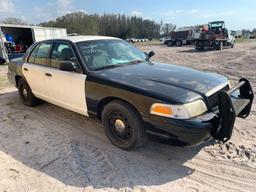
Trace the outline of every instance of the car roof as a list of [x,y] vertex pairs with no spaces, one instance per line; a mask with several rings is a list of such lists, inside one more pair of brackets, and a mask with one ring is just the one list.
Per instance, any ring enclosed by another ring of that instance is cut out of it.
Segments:
[[64,37],[57,39],[54,40],[67,40],[71,41],[75,43],[85,41],[101,40],[105,40],[118,39],[118,38],[106,36],[66,36],[68,37]]

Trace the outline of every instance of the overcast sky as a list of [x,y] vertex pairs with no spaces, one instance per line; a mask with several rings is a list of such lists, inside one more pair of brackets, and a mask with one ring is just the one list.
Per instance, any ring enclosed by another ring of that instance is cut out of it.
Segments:
[[10,16],[13,16],[21,18],[29,23],[35,24],[52,19],[70,12],[77,11],[83,11],[89,14],[99,13],[97,14],[108,13],[124,13],[128,15],[136,15],[141,17],[158,21],[168,22],[177,24],[178,27],[199,24],[203,24],[209,21],[220,20],[225,20],[229,29],[240,29],[244,28],[249,29],[256,28],[256,0],[176,0],[0,0],[0,19]]

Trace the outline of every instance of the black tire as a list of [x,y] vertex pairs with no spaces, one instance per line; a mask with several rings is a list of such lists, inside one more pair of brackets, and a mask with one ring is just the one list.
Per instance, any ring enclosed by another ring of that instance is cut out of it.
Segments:
[[168,47],[172,47],[173,46],[173,42],[171,41],[169,41],[166,43]]
[[231,44],[231,48],[234,48],[235,46],[235,44]]
[[195,49],[199,51],[204,51],[204,47],[202,46],[198,47],[197,45]]
[[40,100],[34,96],[31,90],[31,89],[28,84],[25,80],[21,78],[21,79],[18,80],[18,86],[19,94],[22,100],[24,105],[31,107],[38,106],[36,105],[40,104]]
[[107,136],[111,143],[123,150],[131,150],[142,145],[146,142],[147,138],[144,127],[144,124],[140,116],[136,110],[128,104],[124,102],[116,100],[110,103],[104,107],[102,114],[102,122]]
[[178,48],[179,47],[182,46],[182,42],[183,41],[177,40],[175,44]]

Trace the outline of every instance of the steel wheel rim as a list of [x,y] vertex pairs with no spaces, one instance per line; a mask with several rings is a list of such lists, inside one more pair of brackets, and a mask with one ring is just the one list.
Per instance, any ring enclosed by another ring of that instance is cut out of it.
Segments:
[[22,88],[21,92],[24,99],[24,100],[28,100],[28,92],[24,86],[22,86]]
[[132,132],[131,125],[127,117],[120,112],[112,112],[109,116],[108,121],[110,132],[113,138],[120,143],[124,144],[128,144],[132,137]]

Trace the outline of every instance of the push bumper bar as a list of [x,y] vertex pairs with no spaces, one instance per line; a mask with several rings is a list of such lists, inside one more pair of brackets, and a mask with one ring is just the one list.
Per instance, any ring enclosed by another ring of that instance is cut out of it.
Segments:
[[[221,141],[226,142],[231,138],[236,117],[244,118],[245,119],[250,113],[254,97],[253,91],[249,81],[247,79],[243,78],[244,79],[240,79],[239,83],[228,91],[224,91],[219,94],[218,100],[219,108],[219,112],[217,116],[218,125],[214,132],[211,133],[212,137],[217,140]],[[235,95],[236,90],[239,94]],[[212,120],[216,122],[216,118]]]

